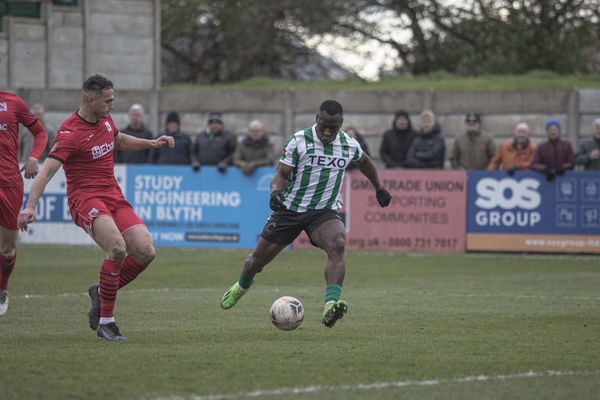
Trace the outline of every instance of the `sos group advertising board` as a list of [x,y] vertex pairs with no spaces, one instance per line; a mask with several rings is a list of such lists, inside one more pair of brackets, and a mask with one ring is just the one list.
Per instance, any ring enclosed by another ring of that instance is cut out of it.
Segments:
[[468,197],[467,250],[555,252],[600,253],[600,175],[596,172],[569,172],[548,183],[542,174],[526,171],[519,171],[512,177],[501,171],[469,171],[468,179],[469,185]]
[[[392,196],[391,204],[384,209],[378,205],[373,187],[367,178],[358,171],[352,171],[346,174],[343,196],[344,207],[341,211],[345,217],[347,233],[346,243],[349,250],[408,251],[427,252],[460,253],[465,251],[465,236],[467,177],[466,171],[398,170],[383,170],[378,172],[382,183]],[[304,235],[294,243],[294,247],[310,247],[309,239]]]

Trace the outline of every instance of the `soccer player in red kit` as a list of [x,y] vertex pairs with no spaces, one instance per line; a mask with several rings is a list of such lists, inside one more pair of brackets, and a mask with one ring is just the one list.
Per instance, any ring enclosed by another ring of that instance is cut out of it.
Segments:
[[97,331],[98,336],[110,340],[125,340],[115,322],[114,311],[117,291],[137,277],[155,257],[155,251],[147,228],[125,199],[115,179],[113,155],[114,150],[135,151],[165,146],[174,147],[174,139],[169,136],[162,136],[154,140],[141,139],[121,133],[117,129],[110,115],[114,101],[113,82],[101,75],[92,75],[83,83],[81,106],[61,125],[50,152],[32,186],[27,204],[19,216],[19,228],[27,230],[27,225],[35,220],[35,207],[48,182],[62,165],[67,179],[67,193],[71,216],[76,225],[84,229],[105,252],[105,258],[101,266],[99,285],[92,285],[88,291],[93,304],[88,314],[90,327]]
[[5,91],[0,90],[0,168],[1,172],[0,177],[0,316],[5,315],[7,311],[9,303],[7,286],[9,277],[15,265],[16,257],[16,245],[19,233],[17,222],[20,208],[23,202],[23,183],[20,173],[18,161],[18,127],[19,123],[27,127],[34,137],[32,150],[24,166],[25,178],[34,178],[38,171],[38,159],[45,148],[47,141],[47,134],[43,126],[19,96]]

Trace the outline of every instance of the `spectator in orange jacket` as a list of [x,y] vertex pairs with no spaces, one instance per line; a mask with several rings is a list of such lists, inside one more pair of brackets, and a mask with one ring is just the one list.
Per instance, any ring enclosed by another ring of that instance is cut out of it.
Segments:
[[511,177],[517,169],[525,170],[529,168],[534,156],[537,145],[530,141],[531,132],[529,126],[525,123],[518,123],[515,129],[514,138],[503,143],[498,147],[486,170],[497,170],[501,169],[506,171]]

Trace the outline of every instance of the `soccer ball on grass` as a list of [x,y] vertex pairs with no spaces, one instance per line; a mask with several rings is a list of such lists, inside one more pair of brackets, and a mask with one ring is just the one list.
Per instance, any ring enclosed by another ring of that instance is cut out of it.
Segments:
[[270,309],[270,317],[273,324],[279,329],[288,331],[296,329],[303,322],[304,316],[304,309],[302,303],[296,298],[289,296],[285,296],[276,300],[272,305]]

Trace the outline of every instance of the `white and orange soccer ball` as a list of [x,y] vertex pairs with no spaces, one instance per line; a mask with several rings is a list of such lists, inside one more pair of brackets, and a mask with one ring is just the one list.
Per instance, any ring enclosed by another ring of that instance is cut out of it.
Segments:
[[300,326],[304,318],[304,308],[301,302],[296,298],[289,296],[285,296],[275,300],[270,309],[270,317],[273,324],[279,329],[287,331],[293,330]]

